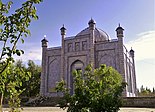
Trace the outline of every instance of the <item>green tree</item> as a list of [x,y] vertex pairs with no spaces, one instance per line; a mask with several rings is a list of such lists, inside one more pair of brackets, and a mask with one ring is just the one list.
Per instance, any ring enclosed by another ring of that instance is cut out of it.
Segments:
[[[4,87],[8,81],[7,77],[2,76],[7,73],[8,68],[13,61],[14,63],[13,55],[15,54],[19,56],[24,53],[24,51],[18,48],[17,45],[20,39],[22,43],[24,43],[24,39],[23,38],[28,36],[30,33],[29,29],[28,28],[30,25],[32,19],[38,19],[38,17],[36,14],[36,9],[34,5],[34,4],[38,4],[43,0],[28,0],[22,4],[21,8],[17,9],[14,14],[11,14],[9,13],[11,6],[13,3],[12,1],[6,2],[8,3],[3,3],[2,0],[0,0],[0,39],[1,46],[0,63],[0,79],[2,79],[0,86],[0,108],[2,108],[3,97],[5,92],[5,88],[7,87]],[[11,92],[10,90],[10,94],[11,96]],[[14,79],[15,80],[19,78]],[[11,86],[14,87],[16,86]],[[14,84],[16,84],[15,82]],[[8,74],[9,76],[9,73]]]
[[124,83],[123,84],[121,75],[114,69],[111,67],[106,67],[106,65],[102,65],[98,68],[93,70],[92,69],[91,65],[88,65],[85,69],[84,73],[81,72],[83,71],[75,71],[73,72],[74,86],[74,94],[72,95],[69,94],[70,89],[66,88],[65,81],[62,80],[62,81],[58,83],[56,88],[57,92],[61,92],[59,93],[62,97],[63,95],[63,100],[59,103],[61,108],[69,107],[68,108],[67,112],[113,112],[118,111],[122,103],[121,97],[124,86],[125,88],[126,83]]
[[147,86],[145,90],[149,92],[147,93],[151,93],[151,88],[150,90]]
[[27,72],[24,71],[26,70],[18,66],[12,65],[14,64],[9,64],[8,66],[2,74],[0,78],[0,83],[1,85],[0,92],[3,93],[5,99],[6,98],[8,101],[8,103],[11,109],[11,112],[16,111],[18,111],[18,109],[20,106],[20,101],[19,96],[24,90],[25,89],[20,89],[21,85],[22,87],[23,81],[28,81],[31,76],[31,74]]
[[22,68],[25,70],[26,70],[26,66],[24,65],[22,60],[17,60],[14,65],[17,67]]
[[29,97],[37,97],[35,96],[39,95],[40,87],[40,81],[41,71],[41,67],[37,65],[31,60],[29,60],[28,63],[28,67],[26,69],[27,72],[31,73],[31,76],[29,80],[27,81],[23,81],[23,85],[22,88],[25,88],[25,92],[24,92],[20,95],[24,96]]
[[144,96],[142,97],[147,96],[154,96],[153,91],[154,91],[154,87],[152,92],[151,89],[147,87],[146,88],[142,87],[144,86],[142,85],[139,92],[138,91],[138,96]]
[[145,89],[143,86],[143,84],[140,89],[140,92],[144,91]]

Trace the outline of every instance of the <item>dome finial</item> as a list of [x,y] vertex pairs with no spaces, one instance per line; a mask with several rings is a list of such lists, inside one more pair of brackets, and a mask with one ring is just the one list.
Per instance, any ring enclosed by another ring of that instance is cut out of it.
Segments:
[[120,23],[119,22],[119,27],[121,27]]
[[65,25],[63,24],[60,30],[66,30]]
[[88,23],[90,25],[91,24],[95,24],[95,22],[92,17],[91,18]]
[[93,20],[92,16],[91,15],[91,20]]
[[46,35],[44,35],[44,40],[46,37]]
[[88,24],[90,29],[93,30],[95,29],[95,25],[96,23],[95,22],[92,18],[91,16],[91,20],[89,20]]
[[40,41],[43,42],[48,42],[47,38],[46,40],[46,35],[44,35],[44,38]]

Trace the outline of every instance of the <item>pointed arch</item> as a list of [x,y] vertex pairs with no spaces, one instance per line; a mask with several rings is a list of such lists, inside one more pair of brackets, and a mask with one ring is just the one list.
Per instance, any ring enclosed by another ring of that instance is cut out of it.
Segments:
[[71,68],[70,72],[71,70],[70,77],[70,94],[73,94],[74,92],[73,78],[72,73],[73,70],[83,70],[84,68],[84,64],[81,60],[78,60],[74,61],[71,65],[70,70]]
[[71,69],[73,70],[76,69],[74,70],[78,69],[81,69],[82,71],[84,64],[81,60],[77,60],[75,61],[71,64]]

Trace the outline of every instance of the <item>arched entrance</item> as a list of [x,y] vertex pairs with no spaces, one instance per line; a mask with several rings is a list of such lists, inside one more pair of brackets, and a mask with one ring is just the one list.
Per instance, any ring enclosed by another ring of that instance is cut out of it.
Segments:
[[72,95],[74,92],[73,77],[72,74],[73,70],[78,70],[76,71],[82,70],[83,72],[84,67],[83,69],[84,65],[83,62],[79,60],[77,60],[71,64],[71,68],[70,79],[70,94]]

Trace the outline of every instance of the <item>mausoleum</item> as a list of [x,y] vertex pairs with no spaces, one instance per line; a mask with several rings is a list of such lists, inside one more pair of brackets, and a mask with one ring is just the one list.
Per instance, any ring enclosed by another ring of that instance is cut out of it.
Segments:
[[56,82],[61,81],[59,80],[64,79],[66,81],[68,89],[69,88],[70,88],[70,92],[72,95],[74,89],[73,88],[73,79],[71,74],[74,69],[79,70],[84,70],[84,69],[87,65],[91,63],[92,64],[94,68],[96,68],[100,66],[100,64],[106,64],[107,66],[111,66],[117,70],[122,76],[124,81],[128,83],[123,93],[124,97],[125,96],[131,97],[136,96],[136,77],[135,72],[134,51],[131,49],[129,52],[126,48],[123,43],[124,36],[123,33],[124,29],[119,25],[116,29],[116,38],[114,39],[110,39],[109,35],[104,31],[101,29],[96,27],[96,22],[92,19],[88,22],[88,26],[76,35],[71,37],[66,37],[66,29],[64,26],[60,29],[61,37],[62,40],[61,47],[51,47],[51,48],[47,46],[48,41],[44,38],[41,42],[42,42],[42,66],[41,81],[40,94],[43,96],[57,96],[57,94],[54,89],[56,85]]

